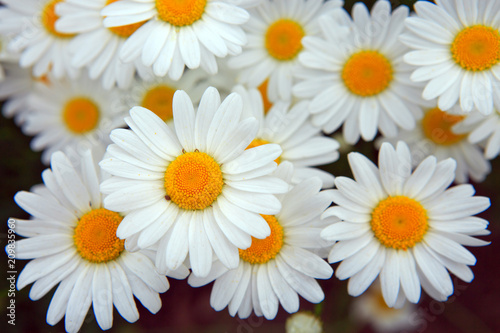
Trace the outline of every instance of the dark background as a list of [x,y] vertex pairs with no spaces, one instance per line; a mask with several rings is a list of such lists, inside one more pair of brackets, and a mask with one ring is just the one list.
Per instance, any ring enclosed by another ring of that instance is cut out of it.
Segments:
[[[415,323],[414,332],[435,333],[439,332],[488,333],[500,332],[500,273],[499,265],[500,244],[499,209],[500,196],[498,190],[500,186],[500,162],[498,158],[492,162],[493,171],[482,184],[474,184],[478,195],[491,197],[491,207],[480,216],[490,221],[491,236],[481,237],[492,242],[489,246],[470,249],[477,259],[477,263],[473,270],[476,278],[469,284],[453,277],[456,292],[447,303],[437,303],[424,294],[416,310],[422,319]],[[137,323],[129,324],[114,310],[114,326],[108,332],[242,332],[284,332],[285,322],[289,315],[281,307],[275,320],[271,321],[253,316],[246,320],[231,317],[226,309],[216,313],[209,305],[211,285],[199,288],[191,288],[185,280],[181,281],[170,279],[171,288],[161,296],[164,307],[155,315],[151,314],[137,302],[141,317]],[[8,217],[28,218],[27,214],[15,204],[13,197],[18,190],[29,190],[31,186],[41,183],[41,173],[45,168],[40,161],[40,153],[34,153],[29,148],[30,137],[25,137],[12,120],[0,117],[0,221],[7,221]],[[16,293],[16,327],[7,325],[6,308],[8,304],[6,276],[6,255],[0,262],[3,274],[0,286],[0,307],[2,311],[0,326],[12,332],[64,332],[64,319],[54,328],[46,323],[45,316],[53,291],[38,301],[31,301],[28,296],[31,285]],[[367,325],[359,324],[350,319],[350,304],[354,298],[347,295],[347,282],[334,278],[320,282],[325,292],[322,315],[326,332],[366,333],[374,331]],[[344,153],[340,160],[324,168],[336,175],[352,176]],[[376,161],[377,154],[372,143],[359,142],[353,149],[366,155]],[[82,327],[82,332],[100,331],[91,309]],[[0,246],[5,247],[7,224],[3,222],[0,237]],[[301,298],[301,310],[314,310],[314,306]],[[414,1],[391,1],[394,7],[400,4],[411,5]],[[18,275],[27,261],[16,261]],[[346,8],[350,8],[355,1],[346,1]],[[371,6],[375,1],[367,0],[366,5]]]

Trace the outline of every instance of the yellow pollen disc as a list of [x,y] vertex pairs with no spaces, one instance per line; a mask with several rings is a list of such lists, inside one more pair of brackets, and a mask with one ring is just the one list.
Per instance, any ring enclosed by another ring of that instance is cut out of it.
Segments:
[[124,249],[124,240],[120,240],[116,235],[116,231],[123,218],[117,213],[103,208],[90,211],[81,217],[75,229],[74,238],[74,242],[77,250],[81,257],[91,262],[96,263],[108,262],[117,258]]
[[171,200],[181,208],[188,210],[201,210],[211,205],[216,199],[222,191],[223,184],[223,179],[221,169],[218,163],[211,157],[205,153],[196,151],[194,152],[184,153],[171,162],[167,168],[165,175],[165,187],[168,199]]
[[451,46],[451,50],[452,56],[456,63],[466,70],[475,71],[479,71],[486,70],[497,64],[500,60],[500,35],[499,31],[492,28],[481,25],[476,25],[465,28],[457,34]]
[[258,89],[261,94],[263,101],[264,112],[266,115],[272,106],[274,104],[269,100],[267,92],[269,79],[266,79],[258,88]]
[[[111,27],[107,29],[111,31],[111,32],[119,36],[124,38],[128,38],[130,36],[147,21],[141,21],[143,22],[139,22],[127,25],[115,27]],[[106,6],[117,1],[120,1],[118,0],[107,0],[106,2]]]
[[176,90],[165,85],[158,85],[150,89],[145,93],[141,103],[141,106],[145,107],[153,112],[163,120],[166,121],[173,119],[173,107],[172,109],[173,96]]
[[305,34],[303,28],[297,22],[287,19],[279,19],[268,27],[265,37],[265,46],[269,54],[276,59],[279,60],[285,61],[294,59],[302,49],[301,41]]
[[453,133],[452,128],[453,126],[465,118],[465,116],[457,115],[451,115],[443,111],[436,107],[427,111],[422,121],[422,128],[425,136],[430,140],[437,144],[446,146],[455,144],[466,138],[467,134],[457,134]]
[[51,34],[57,37],[64,38],[69,38],[74,36],[74,34],[67,34],[56,31],[55,27],[55,23],[59,18],[55,12],[55,7],[58,3],[64,0],[52,0],[47,2],[42,11],[41,16],[41,20],[42,24],[47,31]]
[[93,101],[85,97],[79,97],[72,99],[65,104],[63,111],[63,121],[69,130],[75,133],[80,134],[88,132],[96,128],[99,118],[99,108]]
[[388,59],[377,51],[362,51],[352,55],[346,62],[342,71],[342,78],[347,88],[354,94],[364,97],[376,95],[385,90],[389,85],[393,78],[393,72],[391,64]]
[[283,228],[274,216],[268,215],[261,215],[267,222],[271,230],[271,235],[264,239],[259,239],[252,237],[252,241],[251,245],[248,249],[244,250],[239,249],[239,255],[241,259],[251,264],[263,264],[276,257],[276,256],[280,251],[283,245],[284,239],[284,235]]
[[372,213],[371,227],[376,237],[382,245],[396,249],[401,249],[405,250],[412,247],[422,240],[428,228],[428,221],[426,211],[420,203],[413,199],[403,196],[389,197],[379,202],[379,203]]
[[207,0],[156,0],[156,7],[160,19],[173,25],[179,27],[190,25],[201,18],[205,10]]
[[[245,150],[248,149],[256,147],[267,144],[271,143],[269,142],[268,141],[256,138],[256,139],[253,140]],[[277,164],[280,164],[280,157],[278,157],[278,158],[274,160]]]

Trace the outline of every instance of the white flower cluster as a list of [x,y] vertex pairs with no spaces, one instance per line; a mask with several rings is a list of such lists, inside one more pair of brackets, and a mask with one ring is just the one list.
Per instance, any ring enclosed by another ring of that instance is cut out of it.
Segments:
[[[3,115],[14,120],[26,135],[32,136],[31,149],[42,152],[42,162],[51,167],[42,173],[44,184],[16,194],[14,201],[32,217],[27,220],[17,219],[17,234],[26,238],[16,241],[16,259],[31,259],[17,279],[18,290],[32,283],[30,298],[37,301],[57,285],[47,313],[47,323],[54,325],[64,317],[67,332],[78,332],[91,305],[100,328],[106,330],[113,326],[113,307],[130,323],[139,319],[134,296],[153,314],[161,310],[160,294],[170,289],[167,277],[186,279],[193,288],[214,282],[209,304],[217,311],[227,308],[230,316],[275,318],[280,306],[290,314],[299,311],[299,296],[314,304],[326,299],[318,280],[333,277],[332,263],[340,262],[334,274],[341,280],[348,279],[348,294],[359,297],[376,281],[387,307],[401,308],[420,301],[421,289],[437,301],[446,301],[454,291],[450,273],[469,283],[476,258],[463,246],[481,246],[489,243],[474,237],[489,234],[487,220],[474,216],[490,207],[489,198],[477,196],[469,180],[482,182],[492,170],[489,161],[500,154],[500,6],[499,0],[456,0],[416,1],[413,16],[407,6],[392,7],[388,0],[378,0],[370,10],[360,1],[348,13],[340,0],[0,0],[0,98],[4,100]],[[379,149],[378,166],[359,152],[347,154],[354,179],[332,174],[333,167],[317,168],[334,162],[361,139]],[[286,323],[291,331],[321,330],[320,319],[310,314]],[[388,331],[392,322],[388,319],[378,326]],[[364,313],[374,306],[360,306]]]

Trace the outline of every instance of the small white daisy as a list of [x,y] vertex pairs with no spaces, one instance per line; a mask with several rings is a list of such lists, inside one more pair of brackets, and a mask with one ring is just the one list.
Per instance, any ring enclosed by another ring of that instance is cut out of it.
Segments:
[[[51,169],[45,170],[42,174],[45,186],[38,187],[35,192],[18,192],[15,197],[16,203],[33,217],[29,220],[15,219],[16,233],[27,238],[15,242],[16,259],[33,259],[24,268],[17,280],[17,286],[19,290],[31,283],[30,299],[38,300],[50,291],[54,286],[58,285],[50,303],[47,314],[47,324],[54,325],[65,316],[65,329],[69,332],[78,332],[92,303],[95,317],[101,329],[106,330],[112,327],[114,305],[122,317],[133,323],[140,317],[134,299],[134,295],[151,313],[156,313],[161,307],[161,301],[158,294],[166,291],[169,287],[167,279],[155,271],[154,262],[154,252],[144,251],[131,253],[124,249],[124,241],[116,238],[116,230],[123,218],[120,214],[102,208],[99,187],[101,179],[97,164],[93,162],[91,154],[88,150],[78,162],[78,167],[74,167],[65,155],[60,152],[54,153],[51,160]],[[182,279],[189,271],[184,267],[173,274]]]
[[[313,303],[320,303],[324,298],[324,294],[316,279],[329,279],[333,272],[331,266],[319,256],[309,250],[329,246],[320,236],[321,226],[320,216],[332,202],[331,190],[321,191],[321,181],[317,178],[310,178],[293,187],[289,192],[280,196],[282,207],[281,211],[274,215],[263,215],[271,230],[270,235],[264,239],[252,238],[252,245],[245,250],[239,249],[239,266],[234,269],[228,269],[219,262],[215,262],[209,275],[205,279],[191,275],[187,282],[194,287],[202,286],[215,280],[210,299],[211,305],[217,312],[227,307],[231,316],[237,315],[241,318],[247,318],[254,311],[256,315],[271,320],[275,318],[280,303],[289,314],[299,310],[299,295]],[[293,172],[292,163],[284,162],[279,166],[276,175],[290,183]]]
[[366,141],[372,141],[379,130],[386,136],[396,136],[399,127],[408,130],[415,127],[415,118],[420,109],[415,105],[425,102],[421,99],[421,89],[408,79],[413,68],[402,61],[403,54],[407,49],[397,38],[404,28],[404,20],[408,15],[408,7],[400,6],[391,13],[390,1],[379,0],[374,5],[370,13],[363,3],[356,3],[352,10],[352,20],[343,9],[318,18],[323,33],[323,37],[307,37],[303,39],[304,51],[299,57],[300,62],[305,68],[296,74],[302,80],[293,87],[294,96],[312,100],[308,110],[313,114],[312,123],[323,128],[326,133],[332,133],[343,125],[343,134],[346,141],[351,144],[356,143],[360,136]]
[[20,53],[19,65],[24,68],[32,67],[32,72],[35,77],[39,77],[51,72],[53,76],[59,79],[65,77],[76,78],[79,74],[79,70],[71,66],[69,52],[68,43],[75,35],[56,32],[54,25],[58,17],[55,12],[55,6],[63,0],[2,0],[6,7],[0,7],[0,33],[6,34],[14,36],[7,46],[9,51]]
[[173,102],[173,117],[175,132],[161,119],[152,112],[139,106],[130,109],[130,117],[125,119],[131,130],[119,129],[111,132],[111,139],[115,144],[108,146],[109,157],[100,163],[101,167],[115,176],[101,184],[101,191],[109,193],[104,202],[106,208],[116,211],[130,211],[117,230],[118,238],[136,237],[139,248],[146,248],[159,242],[156,266],[162,272],[179,267],[189,254],[189,262],[195,275],[204,276],[208,274],[212,265],[213,251],[226,267],[235,268],[238,264],[238,248],[249,248],[252,236],[261,239],[269,236],[271,231],[265,220],[258,214],[277,214],[281,208],[280,201],[272,194],[287,192],[288,184],[277,178],[268,175],[276,169],[275,160],[282,152],[279,145],[271,144],[245,150],[258,132],[258,124],[255,118],[240,120],[243,107],[241,97],[232,93],[221,103],[219,94],[215,88],[208,88],[202,97],[199,107],[196,112],[189,97],[183,90],[175,92]]
[[[425,109],[423,118],[418,121],[415,129],[411,131],[401,131],[395,138],[381,138],[379,142],[387,141],[393,144],[400,140],[406,142],[410,148],[412,155],[412,162],[414,167],[421,163],[427,156],[434,155],[438,161],[444,160],[450,157],[457,161],[456,176],[455,182],[460,183],[467,183],[470,177],[473,181],[482,182],[491,171],[491,165],[486,159],[480,146],[470,142],[467,138],[473,128],[471,124],[462,124],[469,116],[462,113],[459,106],[455,106],[447,112],[442,111],[437,107]],[[461,133],[454,132],[454,127],[460,125],[466,125],[461,127]],[[490,125],[496,124],[493,121]]]
[[439,108],[446,111],[458,102],[464,112],[471,112],[475,106],[483,115],[490,115],[493,110],[493,95],[500,93],[500,21],[497,14],[500,10],[500,2],[492,0],[437,0],[436,4],[426,1],[417,1],[414,6],[417,15],[406,19],[406,25],[411,32],[401,36],[401,41],[415,50],[405,55],[404,60],[408,63],[419,67],[411,76],[411,80],[426,82],[426,86],[422,96],[429,101],[438,97],[438,104]]
[[107,5],[118,0],[100,0],[91,2],[86,0],[75,0],[59,3],[56,7],[56,13],[60,16],[54,25],[58,32],[70,34],[80,34],[71,40],[68,46],[71,54],[71,65],[77,68],[89,67],[88,73],[91,79],[101,78],[104,89],[109,89],[116,84],[122,89],[129,88],[136,71],[143,77],[148,72],[139,60],[129,63],[125,63],[120,60],[118,55],[125,40],[133,34],[144,22],[110,28],[105,28],[102,22],[105,18],[100,15],[100,11]]
[[317,21],[318,16],[332,10],[342,7],[344,1],[336,0],[327,1],[317,0],[278,0],[274,1],[264,0],[259,6],[251,10],[250,20],[243,26],[248,35],[248,41],[241,55],[229,59],[228,63],[232,68],[241,69],[239,76],[240,82],[253,88],[259,87],[266,79],[270,80],[267,87],[269,99],[273,102],[280,100],[291,101],[291,89],[293,82],[293,75],[298,66],[298,57],[302,51],[302,41],[304,37],[317,35],[320,31]]
[[355,180],[344,177],[336,177],[333,202],[337,205],[328,209],[321,217],[338,216],[342,221],[326,227],[320,235],[328,241],[338,241],[332,248],[328,258],[330,263],[342,261],[335,273],[340,280],[348,279],[348,293],[353,296],[360,296],[379,275],[383,298],[389,307],[399,307],[407,298],[412,304],[419,301],[422,287],[431,297],[439,301],[445,301],[453,292],[453,284],[448,271],[468,283],[473,279],[473,273],[468,266],[476,264],[476,259],[464,246],[482,246],[490,243],[470,236],[488,235],[488,221],[474,216],[491,206],[488,197],[474,196],[475,191],[472,185],[460,185],[449,188],[455,177],[456,162],[450,158],[440,162],[433,156],[429,156],[412,172],[411,154],[407,145],[400,141],[395,150],[390,143],[383,143],[379,155],[379,168],[360,153],[349,153],[348,158]]
[[156,76],[164,76],[168,73],[169,77],[174,80],[178,80],[181,76],[185,66],[191,69],[201,67],[211,74],[217,73],[216,57],[224,58],[229,54],[234,55],[240,53],[243,45],[247,42],[246,37],[240,25],[248,20],[249,16],[247,11],[232,4],[227,0],[193,0],[183,1],[161,0],[122,0],[109,5],[102,10],[101,14],[106,17],[104,21],[104,27],[116,27],[148,21],[131,36],[126,41],[120,52],[121,59],[127,63],[140,57],[144,65],[152,68]]
[[277,102],[266,113],[260,92],[256,89],[246,89],[240,85],[233,89],[242,96],[245,107],[243,117],[255,117],[259,123],[259,131],[249,147],[254,147],[269,143],[275,143],[280,145],[283,152],[277,160],[277,164],[287,160],[294,165],[294,175],[292,181],[295,185],[305,179],[316,176],[322,180],[324,188],[329,188],[333,186],[334,176],[329,173],[313,167],[335,162],[339,157],[338,149],[339,145],[336,140],[322,135],[319,128],[317,128],[310,123],[308,109],[309,101],[302,101],[292,106],[289,102]]
[[494,112],[486,117],[478,111],[471,112],[465,119],[454,126],[453,131],[460,134],[468,134],[468,141],[473,144],[479,144],[485,142],[485,149],[484,154],[485,158],[490,160],[496,158],[500,152],[500,94],[494,94],[493,98],[494,100]]
[[28,97],[28,111],[24,118],[22,129],[25,134],[36,136],[31,142],[31,148],[35,151],[43,150],[42,157],[43,163],[48,164],[51,155],[54,151],[62,150],[70,157],[77,155],[84,150],[92,148],[95,152],[103,153],[109,141],[109,134],[112,130],[125,124],[123,119],[126,109],[116,103],[117,97],[117,90],[106,91],[101,88],[99,83],[83,76],[75,80],[57,80],[50,76],[48,76],[50,84],[38,84]]
[[372,326],[376,332],[381,333],[412,331],[420,320],[416,305],[405,301],[401,308],[392,308],[387,306],[383,297],[379,284],[374,284],[362,295],[352,300],[350,307],[350,316],[355,323],[360,324],[368,324]]

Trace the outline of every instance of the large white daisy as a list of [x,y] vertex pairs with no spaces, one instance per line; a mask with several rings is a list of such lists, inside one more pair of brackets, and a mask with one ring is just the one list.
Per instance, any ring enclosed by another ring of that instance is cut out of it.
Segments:
[[144,22],[110,28],[105,28],[102,22],[105,18],[100,15],[100,11],[107,5],[118,0],[100,0],[96,1],[78,0],[72,0],[59,3],[56,7],[56,12],[60,17],[55,23],[55,27],[58,32],[78,35],[71,40],[68,47],[71,55],[71,65],[77,68],[89,67],[88,73],[91,79],[101,79],[104,88],[109,89],[116,84],[123,89],[128,88],[133,80],[136,71],[143,77],[149,72],[138,59],[130,63],[125,63],[120,60],[118,55],[125,40],[133,34]]
[[128,38],[120,52],[123,61],[130,62],[140,56],[145,67],[150,65],[157,76],[164,76],[168,73],[169,77],[174,80],[178,80],[181,76],[185,66],[191,69],[200,67],[212,74],[217,73],[216,57],[225,57],[229,54],[234,55],[240,53],[243,45],[247,42],[246,37],[240,25],[248,20],[249,16],[247,11],[230,3],[230,0],[191,0],[183,1],[161,0],[123,0],[111,4],[104,8],[101,13],[105,18],[104,23],[106,27],[117,27],[147,21],[144,25]]
[[55,30],[54,24],[58,17],[55,12],[55,6],[63,0],[3,0],[5,7],[0,7],[0,33],[6,34],[14,36],[7,46],[10,51],[20,53],[19,65],[24,68],[32,67],[32,72],[35,77],[40,77],[50,72],[57,78],[67,77],[74,78],[79,75],[79,70],[71,66],[68,45],[69,41],[75,36],[71,34],[64,34]]
[[408,15],[408,7],[400,6],[391,13],[391,6],[389,1],[380,0],[375,3],[370,14],[364,4],[360,3],[355,4],[352,10],[352,20],[345,11],[335,11],[318,19],[323,33],[322,37],[307,37],[303,39],[304,51],[299,57],[300,62],[305,68],[296,74],[302,80],[293,87],[294,96],[312,100],[308,110],[313,114],[312,122],[328,133],[332,133],[343,125],[343,134],[346,141],[351,144],[356,143],[360,136],[366,141],[373,140],[379,129],[385,136],[395,136],[400,128],[409,130],[415,127],[415,117],[419,111],[417,105],[424,102],[421,98],[421,89],[408,79],[413,68],[402,61],[403,54],[408,50],[397,38],[404,28],[404,20]]
[[[468,136],[474,128],[472,124],[466,123],[468,115],[459,114],[461,110],[459,106],[455,106],[447,112],[441,110],[437,107],[424,109],[424,114],[422,118],[418,120],[416,128],[411,131],[401,131],[395,138],[381,138],[377,143],[384,141],[388,141],[394,144],[400,140],[407,143],[412,154],[412,162],[414,167],[421,163],[427,156],[434,155],[438,161],[444,160],[450,157],[456,161],[457,165],[455,173],[456,175],[455,182],[462,183],[468,182],[469,178],[477,182],[482,182],[491,171],[491,166],[484,156],[482,148],[477,143],[472,143],[468,140]],[[455,131],[455,126],[460,126],[461,132],[459,133]],[[493,120],[488,126],[495,125]]]
[[263,239],[272,232],[261,214],[277,214],[281,208],[280,201],[272,194],[287,192],[288,184],[277,178],[268,175],[276,169],[275,160],[283,152],[277,144],[269,144],[245,150],[258,132],[258,124],[255,118],[240,120],[243,106],[240,95],[231,94],[221,103],[219,94],[215,88],[207,88],[196,112],[188,95],[183,91],[178,91],[174,94],[173,109],[175,132],[162,120],[152,112],[139,106],[130,109],[130,117],[125,119],[131,130],[117,129],[110,134],[114,143],[108,147],[109,158],[103,160],[100,166],[115,176],[102,184],[101,189],[104,193],[109,193],[104,202],[106,208],[116,211],[130,211],[117,230],[117,236],[123,238],[135,237],[140,248],[146,248],[159,242],[156,264],[161,272],[179,267],[189,254],[190,265],[196,275],[205,276],[210,272],[213,251],[225,266],[235,268],[238,264],[238,248],[249,248],[252,237]]
[[259,6],[251,10],[250,20],[243,26],[248,35],[248,41],[241,55],[231,58],[228,62],[231,67],[241,70],[239,77],[239,81],[253,88],[258,87],[268,78],[268,96],[273,103],[279,100],[291,101],[291,88],[293,84],[293,75],[298,66],[298,57],[302,50],[302,41],[304,37],[317,35],[320,31],[317,22],[318,16],[332,10],[340,8],[344,2],[339,0],[326,1],[324,4],[322,0],[278,0],[274,1],[264,0]]
[[[321,191],[322,182],[317,178],[310,178],[293,187],[288,193],[279,196],[283,208],[276,215],[263,215],[272,232],[266,239],[256,239],[252,237],[252,245],[246,250],[239,249],[239,266],[230,270],[219,262],[215,262],[210,273],[205,279],[190,275],[188,282],[191,286],[198,287],[215,280],[210,299],[211,306],[218,312],[228,306],[231,317],[237,314],[241,318],[247,318],[254,311],[257,316],[263,316],[270,320],[275,318],[280,303],[289,314],[299,310],[299,295],[313,303],[320,303],[324,298],[324,294],[316,279],[329,279],[333,272],[331,266],[319,256],[309,250],[332,245],[320,239],[321,225],[326,222],[320,220],[320,216],[332,201],[331,190]],[[280,165],[276,174],[287,182],[291,181],[293,170],[291,163],[285,162]]]
[[474,187],[468,184],[447,188],[453,182],[456,163],[452,158],[439,162],[434,156],[428,156],[412,173],[410,152],[405,142],[399,142],[395,150],[390,143],[383,143],[380,151],[378,167],[360,153],[349,153],[348,158],[355,180],[344,177],[336,177],[333,202],[337,205],[328,209],[322,217],[336,216],[342,220],[325,228],[320,235],[327,240],[336,241],[328,257],[330,263],[342,261],[336,271],[336,276],[342,280],[349,278],[348,291],[351,296],[360,296],[379,275],[383,298],[389,307],[400,307],[406,299],[413,303],[419,302],[422,287],[430,296],[439,301],[445,301],[453,292],[453,284],[448,272],[469,283],[474,277],[469,265],[475,265],[476,259],[464,246],[482,246],[490,243],[470,236],[488,235],[487,221],[474,215],[483,211],[491,205],[487,197],[474,196]]
[[[142,251],[131,253],[124,249],[124,241],[116,238],[116,230],[123,217],[119,214],[103,208],[99,186],[101,179],[99,170],[88,150],[78,162],[78,167],[74,167],[66,156],[60,152],[54,153],[51,160],[51,169],[45,170],[42,174],[45,186],[38,187],[35,192],[18,192],[15,197],[17,204],[33,216],[30,220],[15,219],[16,233],[27,238],[15,242],[16,259],[33,259],[24,268],[17,279],[17,288],[21,289],[34,282],[29,294],[32,300],[38,300],[51,290],[54,286],[58,285],[50,303],[47,314],[47,323],[54,325],[65,316],[65,327],[68,332],[78,332],[92,303],[97,324],[104,330],[111,328],[113,320],[113,304],[123,318],[130,322],[134,322],[140,317],[134,299],[134,295],[151,313],[155,313],[162,307],[158,293],[164,292],[169,288],[168,279],[156,272],[154,265],[154,252]],[[173,274],[178,278],[184,278],[189,271],[183,267]]]
[[49,84],[38,84],[32,92],[27,97],[28,109],[22,125],[23,133],[36,136],[31,142],[31,148],[36,151],[44,150],[42,154],[42,161],[47,165],[53,151],[62,150],[71,158],[86,149],[92,148],[93,151],[103,153],[109,141],[109,134],[112,130],[125,124],[123,118],[127,109],[116,103],[117,97],[117,90],[106,91],[101,88],[99,83],[84,76],[74,80],[57,80],[50,76],[48,76]]
[[246,89],[241,86],[236,86],[233,91],[240,93],[245,104],[243,117],[255,117],[259,123],[259,131],[249,147],[255,147],[263,144],[272,143],[280,144],[283,152],[276,162],[288,161],[294,165],[294,175],[292,182],[296,184],[305,179],[316,176],[322,180],[324,188],[329,188],[333,186],[334,176],[330,173],[321,170],[313,167],[334,162],[339,158],[339,145],[337,141],[321,134],[321,130],[310,123],[308,109],[309,101],[302,101],[292,106],[290,102],[277,102],[266,112],[261,94],[257,89]]
[[419,1],[415,3],[416,16],[406,19],[406,25],[411,33],[402,35],[400,40],[415,50],[405,55],[404,60],[409,63],[420,67],[412,73],[411,79],[415,81],[426,81],[426,86],[422,96],[428,100],[438,98],[438,104],[439,108],[446,111],[459,101],[462,110],[469,113],[475,107],[483,114],[487,115],[493,113],[493,95],[500,93],[500,19],[497,14],[500,10],[500,2],[492,0],[436,0],[436,4],[426,1]]

